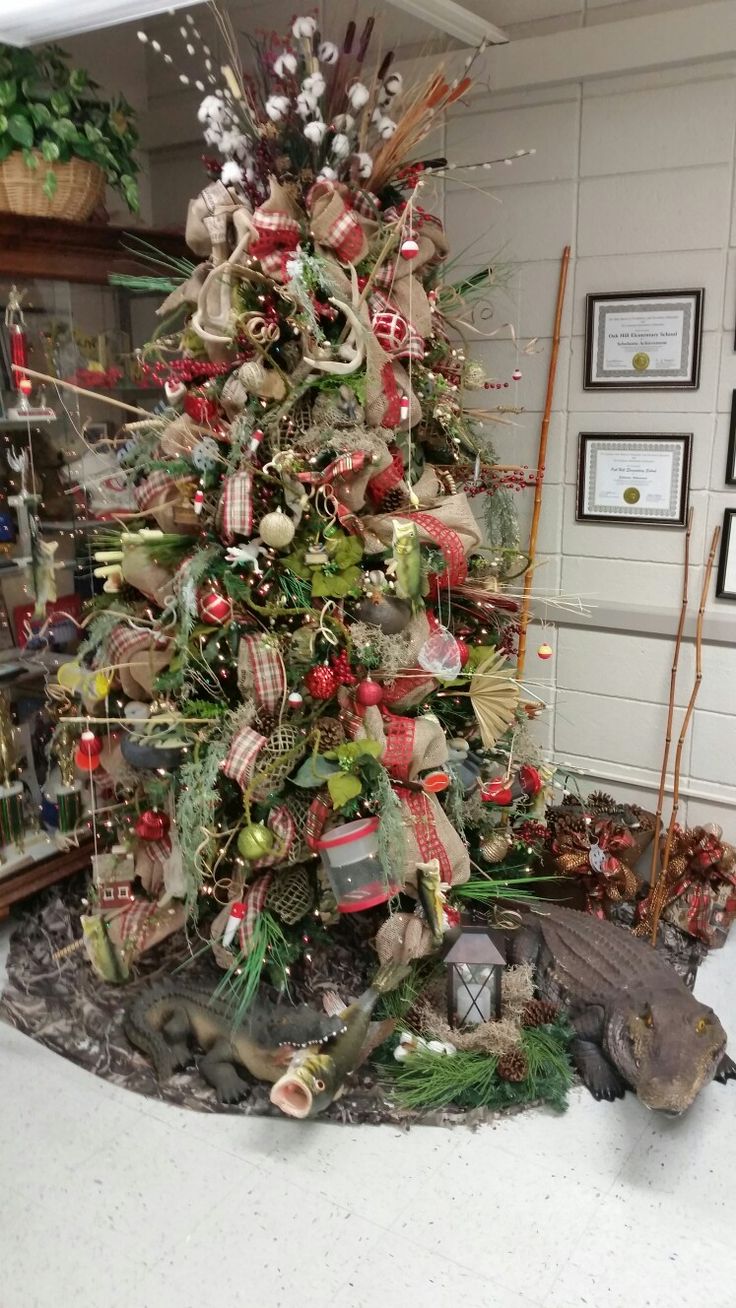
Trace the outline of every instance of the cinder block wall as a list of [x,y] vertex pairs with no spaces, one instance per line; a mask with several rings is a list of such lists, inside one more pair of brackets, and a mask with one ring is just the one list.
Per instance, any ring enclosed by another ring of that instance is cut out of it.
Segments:
[[[736,387],[734,165],[736,79],[733,61],[722,60],[649,73],[575,82],[520,93],[484,94],[451,116],[445,146],[452,161],[480,160],[535,146],[536,156],[484,172],[465,173],[446,187],[445,212],[451,248],[463,254],[463,271],[484,256],[499,256],[513,264],[507,299],[498,300],[490,321],[477,312],[468,338],[494,377],[509,378],[518,358],[507,332],[489,336],[510,319],[525,338],[539,336],[538,353],[518,360],[524,379],[504,393],[526,407],[513,426],[494,429],[501,461],[534,464],[549,358],[559,255],[567,242],[573,249],[547,463],[540,545],[544,561],[536,573],[537,615],[555,624],[552,661],[540,663],[532,634],[527,669],[530,684],[551,706],[544,740],[558,760],[588,773],[592,784],[649,803],[659,780],[672,655],[682,578],[682,531],[575,523],[575,487],[578,432],[693,432],[691,609],[694,615],[710,533],[727,506],[736,508],[736,489],[725,486],[726,453],[732,392]],[[586,292],[704,286],[705,314],[700,388],[690,392],[617,394],[583,391],[584,317]],[[736,603],[715,599],[713,586],[707,614],[702,687],[683,761],[683,816],[691,823],[715,819],[736,840]],[[572,619],[542,598],[558,589],[591,607],[590,617]],[[692,640],[682,653],[678,704],[688,699],[694,668]],[[532,496],[525,493],[520,516],[528,523]]]

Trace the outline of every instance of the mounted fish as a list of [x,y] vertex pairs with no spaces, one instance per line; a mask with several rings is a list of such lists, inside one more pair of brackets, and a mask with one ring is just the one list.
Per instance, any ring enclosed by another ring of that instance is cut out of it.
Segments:
[[418,528],[413,521],[405,519],[395,519],[393,523],[392,549],[393,557],[387,568],[387,572],[391,573],[395,580],[395,593],[397,597],[411,602],[412,614],[424,607],[423,598],[428,592],[428,582],[422,562]]
[[371,985],[362,996],[339,1015],[345,1030],[329,1047],[329,1052],[301,1051],[294,1055],[288,1070],[273,1086],[270,1096],[271,1102],[288,1116],[301,1119],[315,1116],[326,1109],[339,1094],[346,1077],[362,1063],[371,1021],[371,1015],[380,996],[395,989],[411,969],[405,964],[387,963],[380,968]]

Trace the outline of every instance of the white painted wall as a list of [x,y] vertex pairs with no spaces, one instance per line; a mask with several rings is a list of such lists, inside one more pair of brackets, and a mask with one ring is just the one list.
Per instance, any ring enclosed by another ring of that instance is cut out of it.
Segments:
[[[480,96],[453,116],[447,127],[447,155],[455,161],[479,159],[534,145],[537,156],[487,174],[474,172],[446,187],[446,220],[452,249],[459,251],[475,240],[478,255],[500,252],[515,264],[508,296],[485,331],[511,318],[525,337],[539,336],[540,353],[519,363],[525,376],[515,389],[526,411],[513,428],[498,428],[494,437],[502,462],[535,463],[549,354],[559,257],[566,242],[573,249],[549,448],[540,540],[545,561],[537,574],[537,595],[559,585],[564,594],[580,595],[594,611],[581,625],[547,607],[555,655],[548,664],[537,660],[538,631],[532,635],[527,666],[529,680],[551,706],[546,741],[557,759],[588,772],[596,785],[649,802],[658,782],[664,738],[669,678],[682,577],[682,531],[575,523],[576,442],[580,431],[693,432],[691,593],[697,598],[708,540],[725,507],[736,507],[736,491],[724,483],[731,394],[736,385],[736,225],[733,218],[736,79],[733,61],[712,61],[629,76],[562,82],[553,87]],[[697,392],[621,394],[583,391],[584,310],[586,292],[705,286],[705,313],[701,381]],[[736,839],[736,605],[715,598],[712,586],[700,698],[683,758],[684,817],[689,821],[717,820]],[[508,378],[517,362],[513,344],[501,338],[481,340],[476,349],[493,376]],[[681,657],[678,704],[689,696],[694,668],[692,640]],[[526,522],[532,505],[530,494],[521,507]],[[539,599],[536,612],[543,619],[546,605]]]

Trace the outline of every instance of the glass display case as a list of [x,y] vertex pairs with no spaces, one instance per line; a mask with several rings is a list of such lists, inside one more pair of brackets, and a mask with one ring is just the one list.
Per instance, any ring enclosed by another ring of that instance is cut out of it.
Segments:
[[[116,460],[122,424],[160,402],[161,390],[141,365],[135,350],[154,330],[161,293],[133,294],[109,282],[110,273],[144,271],[128,250],[127,234],[121,230],[0,214],[0,627],[0,691],[11,704],[15,737],[23,756],[25,832],[19,847],[0,847],[0,917],[12,901],[38,886],[39,861],[51,859],[46,884],[56,879],[55,864],[75,870],[75,861],[61,852],[45,790],[48,767],[46,748],[52,727],[45,712],[45,681],[78,646],[84,603],[95,587],[90,538],[100,521],[135,509]],[[168,232],[146,232],[146,240],[166,254],[185,254],[183,238]],[[38,608],[38,542],[50,573],[49,598]],[[37,379],[34,372],[72,383],[76,391]],[[26,366],[25,385],[20,389],[13,362]]]

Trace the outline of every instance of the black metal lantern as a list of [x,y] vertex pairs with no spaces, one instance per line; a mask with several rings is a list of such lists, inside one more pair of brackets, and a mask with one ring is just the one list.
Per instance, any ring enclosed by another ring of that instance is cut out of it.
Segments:
[[501,977],[505,964],[504,939],[484,925],[461,925],[450,933],[443,957],[447,970],[447,1007],[450,1024],[456,1028],[497,1019],[501,1016]]

